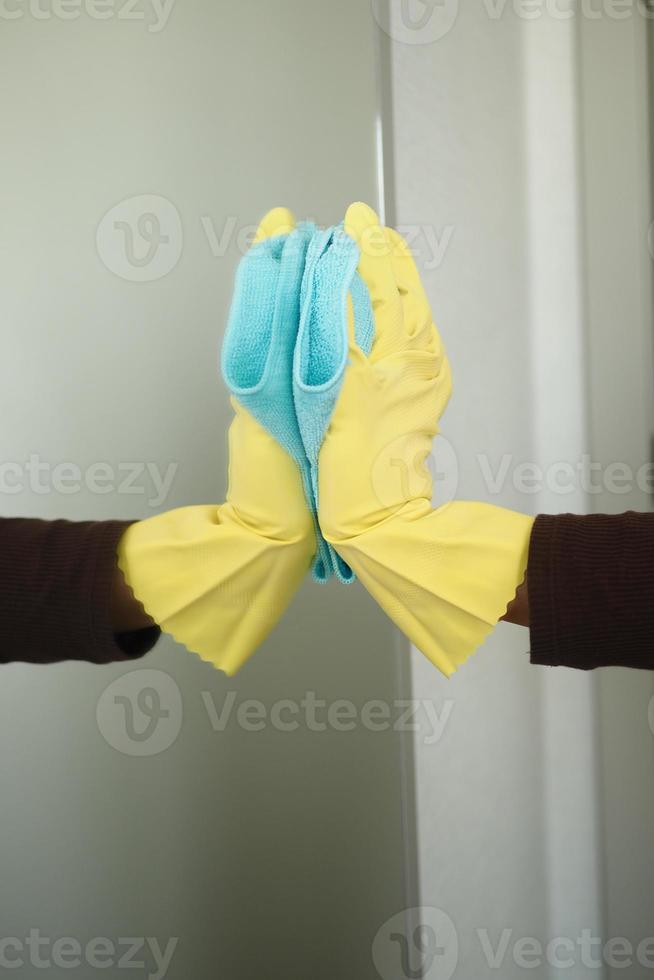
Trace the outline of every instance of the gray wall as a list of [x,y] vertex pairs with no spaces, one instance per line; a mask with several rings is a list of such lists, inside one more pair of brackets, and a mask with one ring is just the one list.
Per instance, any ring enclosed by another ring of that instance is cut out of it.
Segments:
[[[277,203],[327,223],[338,221],[351,199],[377,200],[375,129],[377,106],[373,21],[368,0],[245,2],[178,1],[161,30],[149,5],[136,8],[146,19],[90,17],[38,19],[29,12],[0,24],[3,151],[0,161],[0,239],[3,318],[0,368],[1,458],[23,470],[23,491],[1,493],[2,514],[78,518],[145,518],[158,509],[223,499],[229,407],[217,375],[217,356],[240,248],[237,237]],[[3,668],[0,689],[0,937],[25,938],[32,928],[51,938],[138,937],[179,938],[169,978],[372,978],[371,941],[380,923],[406,905],[400,741],[395,731],[311,729],[249,731],[232,716],[224,732],[213,731],[207,702],[220,711],[228,695],[261,701],[268,711],[279,699],[347,699],[359,707],[377,697],[392,706],[398,694],[395,639],[389,624],[362,589],[306,585],[276,631],[237,678],[229,680],[165,638],[138,668],[165,673],[129,675],[118,689],[105,690],[130,668],[75,665]],[[135,701],[143,686],[155,690],[171,715],[140,757],[111,701],[116,690]],[[136,263],[129,264],[115,220],[135,221],[144,210],[157,214],[168,240],[152,263],[142,262],[148,243],[136,238]],[[161,502],[143,473],[122,493],[123,464],[136,462],[176,467],[172,488]],[[116,479],[104,495],[83,485],[98,461],[115,467]],[[25,465],[34,454],[51,467],[33,490]],[[83,487],[75,493],[75,472],[51,469],[63,462],[79,467]],[[118,203],[135,198],[106,220],[100,219]],[[162,201],[140,201],[140,195],[161,195]],[[53,965],[48,976],[71,975]],[[34,976],[29,964],[14,976]]]

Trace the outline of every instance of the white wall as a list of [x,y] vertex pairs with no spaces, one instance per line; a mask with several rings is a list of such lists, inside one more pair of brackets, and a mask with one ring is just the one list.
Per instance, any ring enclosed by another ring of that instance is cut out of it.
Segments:
[[[643,20],[638,14],[618,23],[605,17],[587,22],[543,15],[518,18],[511,4],[447,4],[431,12],[444,31],[435,41],[411,4],[416,19],[412,31],[396,16],[388,46],[392,83],[392,113],[386,120],[392,135],[392,218],[401,226],[421,227],[423,275],[454,369],[455,392],[442,427],[459,460],[459,497],[483,499],[531,512],[649,509],[645,495],[591,499],[579,482],[568,495],[552,492],[545,480],[537,493],[519,493],[509,480],[497,495],[483,478],[477,454],[486,456],[493,471],[507,453],[513,463],[579,462],[585,452],[604,463],[623,460],[636,468],[648,459],[651,412],[651,264],[647,249],[647,93]],[[415,738],[421,905],[442,908],[453,920],[460,948],[456,976],[497,976],[482,952],[478,930],[488,930],[494,947],[508,928],[512,935],[498,975],[511,978],[525,974],[512,958],[513,943],[521,937],[578,937],[585,928],[604,938],[627,935],[637,942],[653,930],[647,924],[654,886],[652,870],[652,737],[647,724],[650,676],[608,671],[601,678],[531,667],[527,662],[528,634],[503,625],[453,682],[442,681],[417,652],[412,659],[413,692],[451,710],[444,737],[434,746]],[[535,978],[570,975],[545,963],[529,971]],[[444,249],[437,263],[424,241],[435,232]],[[611,975],[576,961],[574,977]]]
[[[583,121],[585,218],[587,318],[591,436],[593,457],[604,464],[625,463],[634,471],[652,460],[654,421],[652,340],[654,328],[654,252],[648,248],[648,234],[654,215],[651,204],[654,169],[650,140],[654,139],[650,78],[654,78],[654,59],[648,69],[647,27],[639,17],[617,22],[606,20],[582,21],[580,33],[580,89]],[[598,677],[598,735],[601,746],[599,771],[602,802],[606,927],[607,936],[627,936],[634,944],[653,932],[651,911],[654,901],[654,779],[653,676],[639,672],[610,670]],[[635,488],[619,495],[604,490],[591,498],[590,508],[597,512],[646,511],[652,508],[652,495]],[[617,968],[607,973],[612,979],[630,972]],[[654,21],[649,21],[649,32],[654,37]]]
[[[522,25],[509,17],[499,25],[489,20],[480,5],[461,5],[454,29],[434,44],[392,43],[394,178],[393,219],[401,226],[420,226],[422,254],[418,256],[437,322],[454,367],[454,393],[441,428],[455,450],[459,469],[458,497],[488,500],[520,510],[532,507],[510,485],[491,499],[476,454],[485,454],[494,473],[507,453],[525,462],[534,458],[533,404],[529,368],[531,357],[526,154]],[[479,977],[499,975],[488,967],[475,930],[486,929],[494,946],[504,928],[514,929],[515,937],[540,934],[547,915],[539,674],[527,664],[528,635],[505,624],[450,683],[442,679],[419,653],[412,654],[414,696],[434,700],[439,710],[451,710],[443,738],[431,746],[418,736],[415,741],[421,905],[440,908],[452,918],[459,942],[458,976]],[[425,240],[435,231],[440,242],[450,241],[441,263],[434,268]],[[498,974],[505,978],[521,976],[509,952]]]

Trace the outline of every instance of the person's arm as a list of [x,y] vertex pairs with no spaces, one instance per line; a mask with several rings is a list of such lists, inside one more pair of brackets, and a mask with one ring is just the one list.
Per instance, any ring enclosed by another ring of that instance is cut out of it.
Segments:
[[115,634],[122,634],[141,630],[153,627],[155,624],[153,620],[145,611],[142,605],[135,597],[131,589],[126,583],[122,572],[116,562],[113,573],[110,608],[110,621]]
[[[254,238],[255,260],[248,254],[241,260],[221,358],[222,370],[231,392],[234,415],[228,434],[229,459],[227,496],[225,502],[176,508],[130,526],[118,547],[118,562],[127,583],[168,635],[227,675],[234,675],[267,637],[285,611],[313,561],[317,547],[315,521],[303,479],[305,455],[292,401],[291,371],[302,280],[303,237],[293,231],[295,220],[288,208],[275,208],[264,217]],[[247,299],[250,285],[258,301]]]
[[81,660],[100,664],[137,658],[149,651],[161,634],[126,585],[117,564],[117,547],[130,523],[117,521],[95,522],[45,521],[36,519],[0,518],[0,663],[14,662],[49,663],[66,660]]
[[506,613],[501,620],[517,625],[527,627],[530,625],[529,612],[529,600],[528,579],[526,575],[524,582],[519,587],[513,600],[509,603]]
[[621,515],[541,515],[535,521],[530,540],[528,563],[528,576],[508,608],[504,620],[530,627],[531,662],[535,664],[590,669],[603,666],[621,666],[654,670],[654,514],[629,512]]

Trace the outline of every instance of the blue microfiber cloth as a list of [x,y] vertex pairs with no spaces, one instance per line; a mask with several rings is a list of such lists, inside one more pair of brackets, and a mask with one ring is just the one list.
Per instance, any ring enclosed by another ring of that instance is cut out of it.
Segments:
[[343,583],[354,581],[355,575],[323,537],[318,524],[318,455],[343,379],[348,350],[347,317],[348,292],[352,298],[357,342],[367,355],[374,337],[374,322],[367,288],[356,272],[359,255],[357,244],[345,234],[341,226],[323,230],[308,222],[300,224],[291,234],[271,237],[253,245],[240,263],[236,275],[235,289],[221,356],[222,375],[230,391],[295,460],[301,472],[306,499],[314,521],[318,549],[312,570],[315,581],[326,582],[334,572]]
[[334,564],[330,547],[320,533],[309,465],[295,411],[292,386],[292,366],[300,313],[301,287],[307,251],[317,229],[312,223],[300,224],[291,234],[269,238],[253,245],[241,261],[237,270],[234,295],[221,355],[221,367],[224,380],[233,395],[281,445],[297,463],[302,476],[305,493],[314,521],[317,540],[317,552],[313,568],[314,579],[325,582],[331,575]]
[[[313,234],[307,250],[301,293],[301,313],[293,364],[293,395],[297,420],[310,470],[310,478],[316,514],[318,509],[318,458],[321,446],[342,385],[348,354],[348,293],[352,302],[356,343],[366,355],[370,353],[374,337],[374,317],[367,287],[356,271],[359,259],[359,247],[339,225]],[[333,570],[342,582],[350,583],[356,576],[332,547],[328,546]]]

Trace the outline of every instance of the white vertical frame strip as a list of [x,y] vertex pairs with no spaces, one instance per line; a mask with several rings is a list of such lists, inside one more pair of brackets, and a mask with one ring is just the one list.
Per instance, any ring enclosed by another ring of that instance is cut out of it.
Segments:
[[[652,219],[652,150],[654,142],[651,95],[654,65],[648,64],[648,32],[654,31],[654,6],[646,19],[644,8],[635,8],[624,17],[583,18],[579,23],[584,164],[587,317],[589,336],[589,398],[593,460],[607,467],[614,463],[627,466],[632,474],[619,491],[606,480],[596,486],[592,501],[594,512],[650,511],[653,501],[646,485],[633,478],[650,460],[654,414],[653,353],[654,252],[648,246],[648,233]],[[648,718],[654,690],[654,676],[646,671],[602,670],[597,678],[602,800],[603,842],[607,937],[632,936],[636,951],[641,940],[651,934],[651,911],[654,889],[654,741]]]
[[[524,60],[526,127],[526,156],[531,317],[534,443],[537,461],[544,468],[555,462],[576,464],[589,447],[584,316],[582,205],[579,133],[578,43],[575,18],[545,16],[524,22]],[[600,937],[603,933],[603,914],[595,684],[593,676],[561,670],[542,670],[543,801],[546,835],[549,907],[548,940],[561,937],[580,938],[585,929]],[[566,496],[545,489],[537,500],[539,512],[586,511],[588,502],[582,490]],[[576,964],[574,977],[604,978],[604,969]]]
[[[395,225],[394,176],[392,165],[394,136],[391,43],[389,36],[382,30],[378,22],[371,16],[375,38],[377,105],[375,124],[377,194],[376,208],[382,224]],[[420,902],[420,887],[418,857],[418,820],[415,789],[415,747],[412,733],[403,729],[398,735],[399,741],[401,784],[399,788],[401,801],[404,860],[404,911],[406,918],[406,934],[410,935],[420,923],[413,915]],[[400,701],[406,701],[412,697],[413,691],[410,644],[399,630],[395,630],[397,696]],[[389,0],[380,0],[379,6],[384,5],[387,22],[390,22]]]

